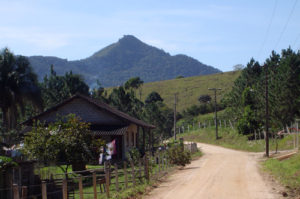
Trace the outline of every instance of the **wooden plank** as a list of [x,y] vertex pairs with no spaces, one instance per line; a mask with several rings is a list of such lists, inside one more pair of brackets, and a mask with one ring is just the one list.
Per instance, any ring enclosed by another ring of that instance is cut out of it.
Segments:
[[116,190],[118,193],[119,189],[118,175],[118,167],[116,162],[114,166],[115,174],[115,182]]
[[133,161],[130,161],[132,174],[132,178],[133,186],[137,185],[136,184],[135,175],[135,167]]
[[47,191],[46,182],[44,181],[42,181],[42,199],[47,199]]
[[27,199],[27,196],[28,190],[27,186],[22,186],[22,199]]
[[82,175],[80,175],[79,180],[79,185],[78,183],[79,187],[79,193],[80,199],[84,199],[83,192],[83,186],[82,179]]
[[128,187],[128,182],[127,169],[127,165],[125,161],[124,162],[124,171],[125,185],[125,189],[129,188]]
[[13,184],[13,190],[14,198],[12,199],[20,199],[19,194],[18,185],[17,184]]
[[110,184],[110,170],[108,169],[107,168],[105,173],[106,185],[106,195],[108,199],[110,196],[110,192],[109,188]]
[[96,172],[93,172],[93,187],[94,199],[97,199],[97,183]]
[[62,185],[63,195],[63,199],[68,199],[67,184],[67,180],[65,179],[63,179]]
[[139,177],[139,178],[142,183],[142,163],[140,158],[139,160],[139,167],[138,165]]

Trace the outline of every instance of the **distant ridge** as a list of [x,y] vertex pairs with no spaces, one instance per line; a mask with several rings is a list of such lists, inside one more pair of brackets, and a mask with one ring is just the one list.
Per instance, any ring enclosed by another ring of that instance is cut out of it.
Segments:
[[155,47],[148,45],[131,35],[126,35],[122,38],[119,41],[108,46],[95,53],[89,57],[81,60],[71,61],[55,57],[43,56],[30,56],[29,61],[41,80],[46,74],[49,74],[51,64],[53,64],[56,72],[61,75],[71,70],[75,73],[82,74],[89,86],[95,86],[98,79],[104,87],[116,86],[120,85],[130,78],[133,77],[138,76],[145,82],[149,82],[172,79],[178,76],[182,76],[186,77],[211,74],[222,72],[221,71],[211,66],[206,65],[193,58],[183,55],[177,55],[173,56]]

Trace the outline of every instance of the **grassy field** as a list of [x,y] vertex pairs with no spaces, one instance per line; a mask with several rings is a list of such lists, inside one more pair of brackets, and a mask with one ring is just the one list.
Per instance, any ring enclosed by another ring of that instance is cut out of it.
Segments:
[[[144,100],[152,91],[156,91],[163,97],[164,101],[169,107],[173,107],[174,101],[174,93],[178,93],[178,103],[177,110],[181,111],[195,104],[199,104],[198,97],[201,95],[207,94],[213,97],[213,92],[208,90],[208,88],[222,88],[222,90],[217,93],[218,102],[232,87],[235,79],[241,74],[238,70],[233,72],[228,72],[210,75],[190,77],[177,79],[154,82],[146,83],[142,86],[141,91],[141,99]],[[112,88],[107,88],[108,95],[112,90]],[[136,93],[139,99],[139,90],[137,90]]]
[[[246,151],[255,152],[261,152],[265,150],[265,140],[257,140],[249,141],[246,136],[241,135],[237,133],[237,131],[230,128],[219,128],[219,135],[220,139],[216,140],[215,137],[215,128],[204,128],[200,129],[181,134],[178,135],[178,137],[183,137],[187,141],[192,141],[205,143],[217,145],[229,148]],[[293,136],[286,136],[282,139],[278,139],[278,150],[282,150],[293,149],[294,145],[293,144]],[[276,139],[270,139],[270,150],[275,152],[276,146]]]
[[300,153],[298,153],[298,154],[288,159],[280,161],[275,159],[268,159],[267,161],[263,162],[263,166],[265,170],[269,172],[279,180],[283,185],[288,186],[292,189],[296,189],[299,193],[300,191]]

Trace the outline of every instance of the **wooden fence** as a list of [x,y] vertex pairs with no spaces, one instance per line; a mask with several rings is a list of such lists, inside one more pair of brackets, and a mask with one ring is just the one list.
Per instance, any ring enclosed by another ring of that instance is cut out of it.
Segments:
[[104,169],[96,169],[77,172],[65,173],[64,178],[60,179],[51,179],[43,181],[40,185],[35,185],[40,191],[34,194],[28,192],[30,187],[14,184],[12,189],[13,193],[13,199],[29,199],[31,198],[36,199],[40,198],[45,199],[64,199],[77,198],[81,199],[88,198],[110,198],[112,193],[115,194],[120,193],[126,189],[133,188],[140,184],[148,182],[153,179],[157,179],[164,175],[171,166],[165,152],[161,152],[150,156],[146,155],[142,158],[136,161],[122,162],[111,164],[106,161]]

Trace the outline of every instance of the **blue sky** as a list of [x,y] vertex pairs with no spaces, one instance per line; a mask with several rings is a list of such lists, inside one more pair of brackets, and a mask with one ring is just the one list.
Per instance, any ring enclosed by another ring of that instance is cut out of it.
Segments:
[[116,1],[62,0],[0,0],[0,48],[9,47],[14,53],[28,56],[33,55],[55,56],[72,60],[85,58],[104,47],[116,41],[124,35],[130,34],[149,44],[164,50],[172,55],[179,54],[185,54],[195,58],[204,63],[218,68],[224,71],[230,71],[236,63],[246,65],[252,56],[261,63],[268,57],[273,49],[279,52],[283,48],[290,46],[295,50],[300,49],[300,3],[295,0],[238,0],[215,1],[187,0],[183,1],[169,0],[124,0]]

